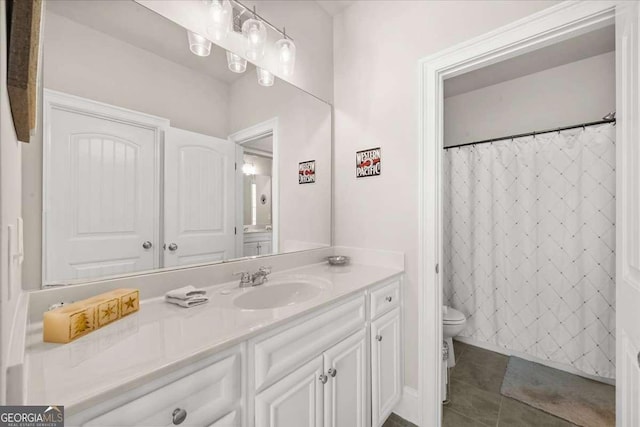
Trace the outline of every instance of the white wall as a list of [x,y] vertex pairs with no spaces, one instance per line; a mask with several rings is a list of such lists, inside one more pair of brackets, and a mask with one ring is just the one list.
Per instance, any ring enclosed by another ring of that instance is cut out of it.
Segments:
[[[279,163],[279,251],[284,252],[331,244],[331,109],[329,105],[298,89],[285,82],[277,80],[273,87],[262,87],[257,84],[255,76],[247,74],[232,84],[230,95],[230,116],[232,133],[265,121],[277,117],[279,129],[277,154]],[[298,185],[298,163],[308,160],[316,160],[316,183]]]
[[476,90],[444,99],[444,142],[446,146],[535,131],[548,129],[599,120],[610,111],[615,111],[615,52],[610,52]]
[[[7,358],[12,327],[18,297],[21,291],[21,274],[20,269],[15,260],[9,260],[9,225],[16,225],[17,218],[21,216],[21,170],[20,166],[22,143],[17,140],[11,114],[6,84],[7,78],[6,12],[6,5],[4,0],[0,2],[0,58],[0,208],[0,378],[0,404],[6,404],[6,376]],[[13,233],[11,240],[16,242],[17,234]]]
[[[402,251],[406,253],[407,278],[405,292],[406,307],[404,320],[405,342],[405,379],[407,386],[418,387],[418,313],[416,303],[418,299],[417,264],[418,248],[418,147],[417,143],[418,59],[553,5],[552,1],[446,1],[368,1],[355,3],[334,19],[335,184],[335,233],[337,245],[354,246]],[[355,180],[355,150],[382,146],[382,176]]]

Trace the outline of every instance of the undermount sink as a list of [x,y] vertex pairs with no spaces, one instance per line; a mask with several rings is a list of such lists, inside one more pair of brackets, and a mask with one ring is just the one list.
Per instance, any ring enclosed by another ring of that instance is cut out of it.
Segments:
[[322,290],[322,286],[311,281],[307,280],[294,280],[290,281],[273,283],[268,282],[264,285],[260,285],[249,290],[236,297],[233,301],[234,305],[239,308],[252,310],[269,309],[297,304],[314,298],[319,295]]

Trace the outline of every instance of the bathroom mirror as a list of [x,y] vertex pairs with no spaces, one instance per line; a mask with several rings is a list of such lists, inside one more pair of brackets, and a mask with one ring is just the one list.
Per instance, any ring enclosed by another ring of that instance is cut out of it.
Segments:
[[[26,288],[77,283],[156,270],[325,247],[331,245],[331,105],[276,77],[272,86],[259,85],[256,67],[249,62],[243,72],[231,72],[225,49],[188,37],[188,31],[132,0],[83,2],[59,0],[46,2],[43,16],[41,94],[38,142],[23,149],[23,209],[25,225],[25,257],[22,276]],[[299,163],[315,160],[315,183],[299,184]]]

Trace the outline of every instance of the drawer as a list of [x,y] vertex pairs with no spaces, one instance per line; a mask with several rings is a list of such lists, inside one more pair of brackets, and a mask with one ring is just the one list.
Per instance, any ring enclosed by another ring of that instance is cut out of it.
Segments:
[[399,305],[400,301],[400,282],[398,280],[375,289],[370,294],[370,300],[371,320],[391,310]]
[[271,334],[265,338],[259,338],[249,344],[254,353],[254,384],[255,390],[260,391],[280,378],[321,353],[330,346],[346,337],[351,333],[363,327],[366,320],[364,294],[360,296],[317,316],[307,320],[281,332]]
[[230,412],[238,408],[241,397],[241,368],[242,364],[240,352],[230,355],[216,362],[129,402],[97,417],[84,424],[88,426],[169,426],[173,425],[173,412],[179,408],[186,411],[186,417],[180,426],[206,426],[218,421],[223,416],[231,415]]

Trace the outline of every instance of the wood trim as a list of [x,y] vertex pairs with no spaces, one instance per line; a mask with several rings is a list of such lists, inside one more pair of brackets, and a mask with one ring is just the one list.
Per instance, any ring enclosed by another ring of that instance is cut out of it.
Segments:
[[11,13],[8,17],[8,52],[7,87],[13,121],[18,141],[29,143],[32,128],[36,128],[37,104],[37,86],[41,15],[42,9],[42,0],[8,0],[7,5],[7,11]]

